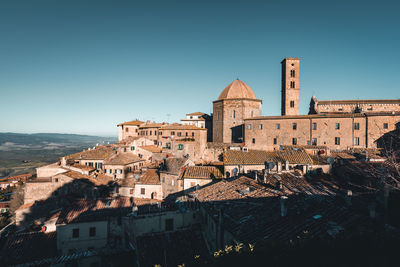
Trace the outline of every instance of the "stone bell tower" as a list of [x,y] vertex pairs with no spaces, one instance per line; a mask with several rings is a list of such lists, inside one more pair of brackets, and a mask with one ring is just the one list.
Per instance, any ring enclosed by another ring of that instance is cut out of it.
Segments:
[[299,72],[300,58],[287,57],[283,59],[282,63],[282,85],[281,98],[282,102],[281,105],[281,116],[290,115],[299,115]]

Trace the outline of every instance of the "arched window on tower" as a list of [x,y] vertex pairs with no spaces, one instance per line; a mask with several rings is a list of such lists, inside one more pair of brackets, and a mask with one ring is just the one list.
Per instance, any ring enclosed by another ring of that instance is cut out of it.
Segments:
[[293,79],[295,76],[295,70],[291,70],[290,73],[290,75]]
[[236,117],[236,113],[234,109],[233,111],[233,114],[232,115],[234,119]]
[[295,83],[296,82],[292,81],[290,83],[290,88],[295,88]]

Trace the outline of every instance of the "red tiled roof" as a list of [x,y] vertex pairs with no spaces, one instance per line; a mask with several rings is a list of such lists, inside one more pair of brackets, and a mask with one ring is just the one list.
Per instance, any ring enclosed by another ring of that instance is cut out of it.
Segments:
[[104,161],[104,165],[126,165],[132,163],[141,161],[145,161],[146,160],[142,159],[135,155],[131,153],[119,153],[112,156]]
[[160,128],[160,130],[202,130],[206,131],[208,129],[204,128],[200,128],[193,125],[181,125],[177,124],[179,125],[170,125]]
[[206,114],[205,113],[199,112],[195,112],[193,113],[185,114],[189,116],[194,115],[202,116]]
[[138,126],[144,123],[144,122],[138,120],[135,120],[131,121],[118,124],[117,126],[125,125],[132,126]]
[[148,169],[144,174],[142,177],[141,176],[137,182],[137,184],[155,185],[160,184],[160,180],[158,170],[154,169]]
[[140,148],[148,151],[154,153],[161,153],[162,151],[162,149],[154,145],[147,145],[145,146],[140,146]]
[[73,159],[78,160],[82,159],[83,160],[87,159],[92,160],[104,160],[114,154],[114,152],[111,147],[105,146],[99,146],[94,149],[88,150],[84,150],[84,151],[69,155],[64,158],[69,159]]
[[205,179],[218,178],[222,178],[223,176],[221,172],[217,167],[213,166],[190,166],[186,168],[182,178],[187,179]]
[[100,220],[107,220],[107,215],[110,216],[124,212],[130,212],[133,205],[133,201],[132,203],[129,198],[120,198],[110,199],[104,199],[92,200],[84,199],[78,200],[73,203],[66,208],[62,210],[56,224],[67,224],[71,223],[89,221]]
[[243,99],[241,98],[248,99],[257,99],[253,91],[247,84],[242,81],[238,79],[231,83],[223,90],[218,99],[218,100],[229,99]]

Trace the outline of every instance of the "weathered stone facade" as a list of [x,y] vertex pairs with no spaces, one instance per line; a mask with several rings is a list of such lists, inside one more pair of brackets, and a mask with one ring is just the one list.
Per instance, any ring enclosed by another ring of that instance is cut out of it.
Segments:
[[282,86],[281,95],[282,93],[281,100],[282,100],[281,107],[281,116],[290,115],[299,115],[299,88],[300,58],[295,58],[289,57],[291,58],[286,58],[281,62],[282,66]]
[[395,129],[396,123],[400,121],[400,113],[392,114],[381,114],[345,114],[285,116],[269,116],[246,119],[246,128],[245,143],[248,148],[253,149],[273,150],[278,149],[280,145],[315,145],[326,146],[332,149],[367,148],[375,148],[377,139],[384,134]]
[[333,100],[319,101],[314,95],[310,102],[310,107],[309,114],[339,113],[353,113],[376,112],[400,112],[400,99],[366,100]]
[[220,100],[213,101],[213,141],[219,143],[232,143],[243,142],[244,129],[243,128],[244,119],[247,118],[259,116],[261,115],[261,105],[262,101],[257,99],[224,99]]

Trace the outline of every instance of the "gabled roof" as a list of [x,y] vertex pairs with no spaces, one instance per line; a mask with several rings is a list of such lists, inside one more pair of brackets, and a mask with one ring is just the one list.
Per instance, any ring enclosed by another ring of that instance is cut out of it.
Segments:
[[190,113],[185,115],[191,116],[192,115],[197,116],[195,115],[201,116],[205,115],[205,113],[199,112],[193,112],[195,113]]
[[162,151],[162,149],[154,145],[149,145],[145,146],[140,146],[140,148],[153,153],[161,153]]
[[274,162],[278,161],[283,162],[287,161],[291,164],[308,164],[312,165],[313,161],[306,151],[302,148],[291,148],[290,146],[286,146],[281,150],[270,151],[254,150],[242,151],[228,150],[223,153],[223,160],[225,165],[239,165],[237,164],[246,165],[264,165],[265,162]]
[[139,178],[139,180],[135,183],[137,184],[152,185],[156,185],[160,184],[160,180],[158,170],[154,169],[148,169],[144,174],[143,176]]
[[70,205],[61,211],[61,213],[56,223],[57,224],[64,224],[84,222],[95,221],[102,221],[107,220],[107,217],[121,214],[125,214],[132,210],[131,208],[134,204],[127,198],[121,198],[123,197],[113,199],[109,198],[93,200],[91,199],[81,199],[74,202]]
[[69,155],[64,158],[68,159],[83,160],[89,159],[87,160],[104,160],[114,154],[114,152],[111,147],[105,146],[99,146],[94,149],[88,150],[84,150],[84,151]]
[[253,91],[247,84],[242,81],[238,79],[231,83],[223,90],[218,99],[218,100],[229,99],[257,99]]
[[171,125],[165,126],[159,129],[162,130],[202,130],[206,131],[208,129],[204,128],[200,128],[193,125],[184,125],[174,124],[176,125]]
[[132,121],[126,122],[118,124],[117,126],[123,126],[121,125],[132,126],[139,126],[145,122],[143,122],[138,120],[134,120]]
[[119,154],[115,154],[109,158],[105,160],[104,165],[125,165],[136,162],[143,161],[145,160],[143,159],[142,159],[135,155],[131,153],[117,153]]
[[276,156],[274,152],[270,152],[258,150],[250,150],[246,152],[242,151],[228,150],[223,153],[223,161],[225,165],[235,165],[239,164],[252,165],[264,165],[265,161],[274,161]]
[[182,166],[183,168],[187,161],[187,159],[185,158],[167,158],[160,171],[175,175],[179,175],[181,173],[182,169]]
[[186,168],[184,173],[183,176],[184,179],[207,179],[218,178],[222,178],[223,176],[221,172],[217,167],[213,166],[190,166]]

